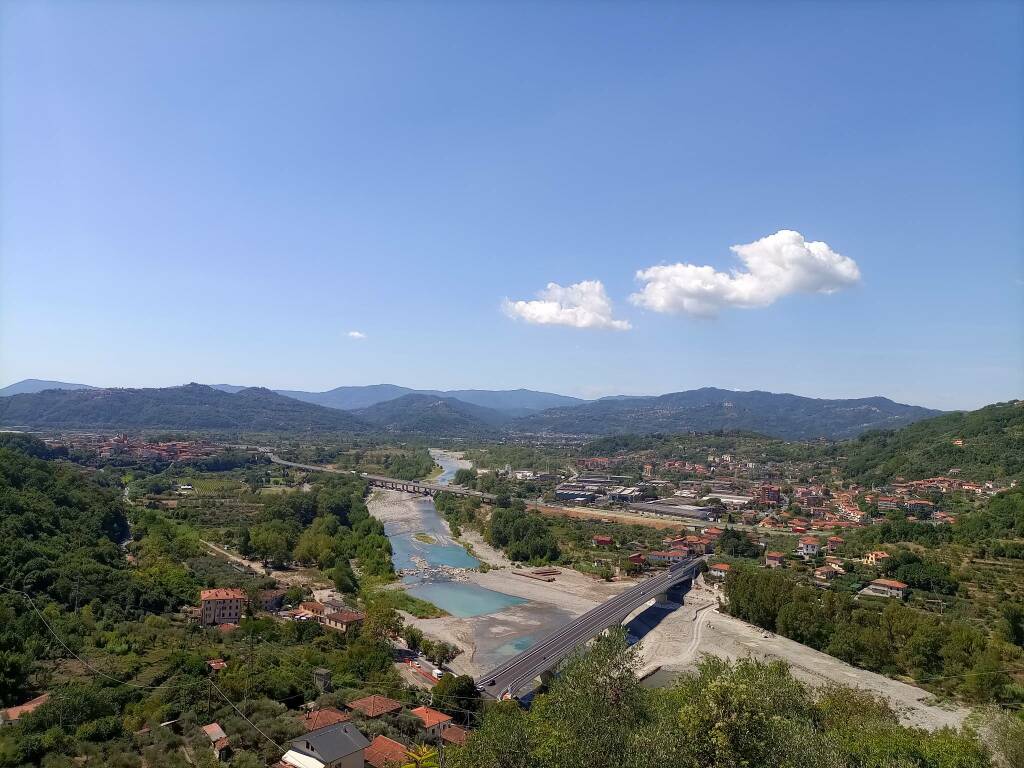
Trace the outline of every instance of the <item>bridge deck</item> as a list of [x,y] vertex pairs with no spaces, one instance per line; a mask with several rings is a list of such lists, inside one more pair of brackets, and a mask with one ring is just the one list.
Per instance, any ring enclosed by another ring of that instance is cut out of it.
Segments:
[[624,618],[649,600],[681,583],[694,578],[699,571],[702,558],[692,558],[673,565],[667,572],[648,579],[600,605],[552,633],[530,648],[479,678],[478,683],[485,693],[496,698],[512,697],[542,673],[552,669],[579,647],[609,627],[621,622]]
[[367,481],[371,486],[422,494],[429,495],[445,492],[457,495],[474,497],[487,501],[494,501],[495,495],[459,487],[414,481],[410,481],[363,473],[358,473],[353,470],[341,470],[322,466],[305,464],[283,460],[272,453],[265,451],[265,455],[274,463],[310,471],[315,471],[338,474],[358,475]]

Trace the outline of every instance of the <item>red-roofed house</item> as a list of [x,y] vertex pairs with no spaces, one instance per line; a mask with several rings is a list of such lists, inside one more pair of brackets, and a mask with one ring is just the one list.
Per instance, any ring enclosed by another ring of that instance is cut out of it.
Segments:
[[218,761],[227,761],[230,756],[231,752],[230,742],[222,728],[218,723],[214,722],[207,725],[202,726],[202,729],[209,739],[211,743],[211,747],[215,756]]
[[365,614],[361,612],[348,609],[326,614],[322,617],[321,623],[326,627],[345,633],[351,629],[360,626],[365,619]]
[[460,746],[464,745],[468,738],[469,732],[457,725],[450,725],[441,732],[441,739],[446,742]]
[[833,535],[827,538],[827,551],[831,553],[837,551],[841,547],[845,540],[842,537]]
[[800,539],[795,552],[800,555],[805,559],[809,559],[817,556],[820,550],[820,543],[818,539],[812,536],[808,536]]
[[873,551],[865,554],[865,562],[870,565],[879,565],[890,557],[889,553],[882,551]]
[[401,703],[392,699],[378,695],[372,695],[367,697],[349,702],[347,706],[367,717],[374,718],[386,714],[400,710],[402,707]]
[[243,610],[247,597],[244,590],[237,588],[216,588],[201,590],[201,611],[202,623],[208,626],[224,624],[238,624],[243,615]]
[[872,581],[866,590],[871,594],[888,597],[893,597],[901,599],[905,597],[908,589],[908,585],[902,582],[896,580],[880,578]]
[[609,547],[613,544],[613,540],[611,536],[607,535],[594,535],[592,539],[593,545],[596,547]]
[[351,720],[351,715],[336,708],[328,706],[312,711],[306,712],[302,719],[302,724],[307,732],[315,730]]
[[376,737],[364,751],[364,762],[373,768],[399,768],[406,763],[406,747],[400,743],[382,735]]
[[819,581],[822,582],[830,580],[837,575],[838,571],[830,565],[825,565],[814,569],[814,578]]
[[411,714],[417,717],[421,720],[421,726],[426,733],[432,737],[436,737],[440,735],[442,731],[451,725],[452,721],[451,716],[425,706],[420,706],[410,710]]
[[45,693],[23,704],[10,707],[6,709],[0,710],[0,726],[14,724],[23,716],[32,712],[39,707],[46,703],[49,699],[49,694]]
[[731,565],[724,563],[716,563],[709,566],[708,575],[714,578],[723,579],[727,576],[731,569]]
[[768,551],[765,556],[765,565],[770,568],[775,568],[783,566],[784,554],[776,551]]

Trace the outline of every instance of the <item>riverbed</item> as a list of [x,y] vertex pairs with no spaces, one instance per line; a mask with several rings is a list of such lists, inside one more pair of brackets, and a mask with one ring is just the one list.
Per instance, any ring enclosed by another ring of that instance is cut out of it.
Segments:
[[[409,593],[430,602],[447,612],[451,616],[429,620],[408,619],[432,636],[456,644],[465,651],[452,666],[458,670],[472,674],[484,671],[528,648],[543,635],[594,604],[588,600],[577,600],[574,594],[552,591],[553,598],[545,600],[537,582],[510,576],[508,571],[478,572],[480,561],[452,537],[447,523],[436,510],[431,499],[395,491],[376,491],[370,499],[370,512],[381,521],[392,545],[394,565]],[[457,454],[433,449],[432,454],[442,470],[434,483],[449,484],[458,468],[471,466]],[[568,610],[558,603],[571,603]]]

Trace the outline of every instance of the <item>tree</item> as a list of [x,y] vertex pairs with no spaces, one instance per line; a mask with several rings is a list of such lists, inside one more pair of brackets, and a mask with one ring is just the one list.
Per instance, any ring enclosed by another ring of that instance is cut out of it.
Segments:
[[378,639],[387,639],[399,636],[403,627],[403,620],[388,598],[379,593],[369,604],[366,609],[366,617],[363,628],[364,633]]
[[435,686],[433,690],[433,706],[452,715],[462,723],[467,724],[480,705],[480,693],[476,688],[474,679],[467,675],[445,675]]
[[426,745],[417,745],[406,751],[406,761],[401,768],[439,768],[438,755],[437,750]]
[[[547,692],[536,695],[528,712],[507,701],[487,707],[466,748],[449,751],[452,768],[657,768],[667,766],[715,766],[719,768],[834,768],[838,766],[928,768],[988,768],[986,750],[971,731],[946,729],[935,732],[901,726],[887,703],[866,693],[840,686],[814,690],[793,677],[785,663],[747,660],[731,662],[707,656],[694,672],[683,676],[674,688],[644,690],[637,680],[635,651],[626,647],[622,633],[598,639],[591,649],[572,658]],[[1010,727],[1007,738],[1018,736]]]
[[405,641],[408,648],[414,652],[419,651],[422,647],[424,639],[424,635],[423,631],[411,625],[406,625],[402,631],[402,636]]
[[290,559],[292,549],[289,539],[289,528],[282,520],[275,520],[270,522],[256,525],[250,531],[250,536],[252,551],[263,560],[277,566],[282,566]]
[[432,662],[439,666],[444,666],[457,656],[461,650],[458,647],[441,641],[431,642],[424,641],[423,648],[424,655]]

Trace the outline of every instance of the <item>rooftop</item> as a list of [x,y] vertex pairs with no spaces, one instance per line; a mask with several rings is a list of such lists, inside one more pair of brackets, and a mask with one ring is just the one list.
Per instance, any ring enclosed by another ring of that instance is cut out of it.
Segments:
[[410,710],[410,713],[421,719],[425,728],[429,728],[442,723],[449,722],[452,720],[451,716],[425,706],[421,706]]
[[342,758],[364,750],[370,743],[352,723],[338,723],[333,725],[312,731],[291,741],[290,744],[291,750],[307,756],[311,756],[326,764],[334,763]]
[[396,711],[402,708],[402,704],[395,700],[379,695],[372,695],[367,697],[348,702],[347,706],[351,709],[355,710],[368,717],[377,717],[392,712]]
[[201,591],[201,600],[228,599],[246,599],[246,594],[244,590],[239,588],[215,588]]
[[364,762],[374,768],[389,768],[393,765],[400,766],[406,762],[406,747],[400,743],[379,734],[364,751]]
[[302,723],[304,727],[307,731],[312,731],[351,720],[351,715],[334,707],[324,707],[320,709],[308,712],[303,716]]
[[457,725],[452,725],[441,731],[441,739],[448,742],[458,745],[464,745],[469,735],[468,731]]

